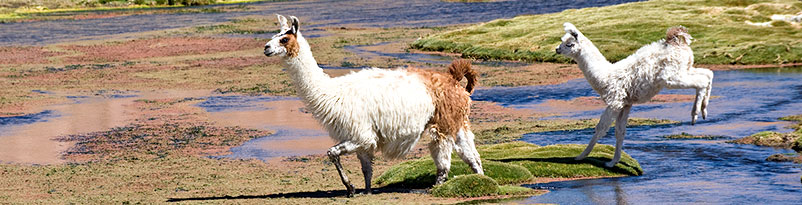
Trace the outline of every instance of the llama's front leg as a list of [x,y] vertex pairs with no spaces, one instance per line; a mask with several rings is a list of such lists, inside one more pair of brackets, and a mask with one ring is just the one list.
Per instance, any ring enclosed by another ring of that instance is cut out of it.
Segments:
[[484,175],[481,161],[480,156],[478,152],[475,147],[474,140],[474,134],[470,130],[466,129],[461,129],[457,134],[456,142],[454,147],[458,154],[464,162],[470,166],[475,173],[479,174]]
[[[451,163],[451,152],[453,148],[453,143],[452,138],[448,137],[443,138],[439,137],[435,137],[429,145],[429,149],[435,165],[437,170],[436,177],[435,185],[441,184],[445,182],[447,178]],[[435,134],[434,136],[439,136]]]
[[345,185],[348,192],[348,197],[352,197],[355,193],[355,189],[344,172],[340,160],[340,156],[348,153],[354,151],[358,147],[356,144],[349,142],[344,142],[330,148],[327,153],[330,159],[335,166],[341,178],[343,184]]
[[619,112],[614,109],[608,106],[600,118],[599,122],[595,128],[595,133],[584,151],[574,159],[577,160],[582,160],[588,156],[599,139],[606,134],[610,127],[613,121],[613,117]]
[[372,194],[371,184],[372,176],[372,164],[373,156],[372,152],[366,151],[362,151],[357,154],[358,157],[360,161],[363,175],[365,180],[365,194]]
[[607,167],[612,167],[620,161],[621,154],[624,138],[625,136],[628,117],[631,107],[631,105],[626,105],[619,114],[616,120],[615,130],[616,144],[615,151],[613,159],[609,162],[604,165]]

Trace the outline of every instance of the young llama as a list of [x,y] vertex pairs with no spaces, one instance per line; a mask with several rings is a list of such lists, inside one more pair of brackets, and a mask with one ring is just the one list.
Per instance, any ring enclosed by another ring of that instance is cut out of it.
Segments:
[[[381,151],[386,158],[393,159],[403,156],[408,153],[422,136],[430,137],[432,141],[429,147],[437,169],[436,183],[439,184],[445,181],[450,168],[452,148],[456,150],[462,160],[469,164],[475,173],[483,174],[482,165],[474,144],[474,135],[471,131],[468,117],[471,101],[470,96],[476,83],[477,74],[470,68],[470,60],[454,61],[449,67],[450,75],[441,73],[417,69],[407,69],[387,70],[373,68],[335,78],[328,77],[318,65],[312,54],[309,44],[300,33],[298,19],[292,15],[290,25],[284,16],[278,15],[281,30],[265,46],[264,55],[282,57],[300,97],[314,117],[323,125],[330,135],[338,144],[330,148],[327,154],[335,166],[348,192],[348,196],[352,196],[355,191],[343,170],[339,156],[349,153],[356,153],[361,163],[365,181],[365,192],[371,194],[372,160],[376,151]],[[467,86],[463,88],[459,83],[463,76],[467,78]]]
[[689,45],[692,39],[684,27],[675,27],[668,29],[665,39],[644,46],[628,57],[613,64],[608,61],[591,42],[572,23],[565,23],[564,28],[566,33],[562,38],[562,42],[556,50],[557,54],[562,54],[575,60],[591,86],[600,96],[607,106],[595,128],[595,133],[586,148],[575,160],[581,160],[587,157],[600,137],[604,136],[613,122],[616,121],[615,131],[616,147],[613,159],[604,165],[611,167],[619,162],[629,112],[633,104],[648,102],[654,96],[663,88],[674,89],[696,89],[696,97],[692,111],[692,125],[696,122],[698,110],[701,111],[703,119],[707,117],[707,107],[712,86],[713,72],[707,69],[692,67],[693,61],[693,54]]

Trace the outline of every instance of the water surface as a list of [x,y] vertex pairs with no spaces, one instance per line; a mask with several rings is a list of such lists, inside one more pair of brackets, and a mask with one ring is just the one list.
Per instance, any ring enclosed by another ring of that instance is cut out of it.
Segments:
[[632,0],[570,1],[550,0],[510,0],[482,3],[460,3],[426,0],[351,0],[347,1],[333,0],[320,0],[318,1],[289,1],[249,3],[247,10],[216,13],[188,13],[133,15],[98,19],[64,20],[12,23],[0,24],[0,46],[9,45],[40,45],[79,40],[101,40],[114,35],[127,34],[221,23],[240,17],[252,15],[272,16],[276,14],[293,15],[299,17],[302,22],[314,22],[316,27],[351,26],[374,27],[430,27],[484,22],[501,18],[510,18],[520,15],[550,13],[570,9],[611,5],[636,1]]
[[[526,203],[588,204],[609,204],[624,203],[647,204],[672,202],[681,204],[693,203],[752,204],[756,203],[797,204],[802,201],[802,185],[800,181],[800,164],[768,162],[764,159],[772,154],[793,152],[794,151],[747,145],[728,144],[721,140],[666,140],[659,136],[680,133],[723,135],[735,139],[766,130],[785,132],[790,131],[786,126],[791,124],[776,119],[787,115],[802,114],[802,68],[770,68],[733,71],[715,71],[712,95],[721,97],[710,100],[708,120],[699,120],[695,126],[689,125],[692,102],[665,103],[634,106],[630,116],[635,117],[669,119],[684,122],[680,124],[632,127],[628,129],[624,147],[625,151],[639,161],[645,172],[643,176],[608,179],[598,179],[526,185],[531,187],[551,189],[550,193],[520,201]],[[475,100],[495,101],[509,107],[537,109],[550,99],[568,100],[585,96],[598,96],[583,78],[558,85],[505,88],[495,88],[476,91]],[[526,134],[521,140],[540,145],[559,144],[586,144],[593,133],[592,128],[583,130],[546,132]],[[560,115],[556,118],[598,118],[603,110],[561,110],[550,107],[550,111]],[[613,129],[599,142],[605,144],[614,144]],[[694,90],[667,90],[661,93],[676,94],[693,94]]]

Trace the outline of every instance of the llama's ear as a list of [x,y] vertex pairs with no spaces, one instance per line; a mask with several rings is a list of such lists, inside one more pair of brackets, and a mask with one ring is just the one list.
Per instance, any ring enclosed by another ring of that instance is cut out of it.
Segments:
[[281,30],[289,29],[288,22],[287,24],[287,20],[284,16],[277,14],[276,15],[278,19],[278,21],[281,27]]
[[568,22],[564,23],[564,28],[565,32],[571,34],[574,38],[578,38],[579,34],[581,34],[577,28],[572,24]]
[[300,25],[298,18],[294,16],[290,16],[291,20],[291,27],[292,33],[297,33],[299,29],[299,23]]

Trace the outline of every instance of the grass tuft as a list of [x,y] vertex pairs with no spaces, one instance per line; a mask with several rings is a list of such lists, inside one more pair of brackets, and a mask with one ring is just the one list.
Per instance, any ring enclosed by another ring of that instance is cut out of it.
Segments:
[[751,144],[761,146],[767,146],[781,148],[790,148],[797,152],[802,152],[802,115],[793,115],[779,118],[779,120],[790,121],[794,121],[798,124],[789,126],[796,130],[794,131],[786,133],[782,133],[771,131],[767,131],[759,132],[749,136],[734,140],[728,141],[728,143],[743,144]]
[[687,133],[683,132],[680,134],[675,134],[662,136],[662,138],[669,139],[704,139],[711,140],[727,138],[727,136],[717,135],[694,135]]
[[558,13],[514,17],[510,19],[500,19],[481,24],[437,34],[419,40],[410,45],[413,48],[425,50],[461,53],[463,57],[468,57],[489,60],[513,60],[566,63],[572,62],[568,58],[555,54],[554,49],[560,42],[560,37],[564,35],[562,24],[566,22],[572,22],[592,41],[609,60],[614,62],[625,58],[643,45],[662,39],[669,27],[680,25],[687,27],[695,40],[691,46],[694,51],[696,62],[702,64],[758,64],[797,63],[802,62],[802,35],[799,24],[774,23],[774,27],[747,26],[746,21],[759,22],[769,21],[772,14],[795,14],[802,11],[799,1],[787,0],[779,0],[771,3],[743,0],[719,1],[685,0],[678,1],[656,0],[603,7],[566,10]]
[[[375,180],[375,184],[382,186],[392,187],[413,188],[427,188],[432,186],[435,182],[436,172],[436,168],[431,158],[409,161],[396,165],[391,168]],[[522,182],[533,178],[532,174],[524,167],[517,165],[491,161],[483,161],[483,170],[487,176],[503,184],[508,184]],[[452,156],[452,160],[451,169],[449,173],[449,178],[473,173],[469,166],[463,162],[456,156]]]
[[[491,178],[483,175],[475,174],[471,174],[469,175],[464,175],[456,177],[440,185],[436,186],[431,190],[431,194],[438,197],[475,197],[499,194],[499,185]],[[510,190],[505,188],[505,191]]]
[[[615,149],[608,145],[597,145],[594,150],[586,160],[576,161],[572,159],[583,150],[586,145],[560,145],[540,146],[518,141],[478,147],[478,151],[482,157],[484,171],[486,175],[501,184],[514,184],[530,180],[534,177],[562,177],[566,178],[636,176],[644,173],[637,161],[627,154],[622,152],[622,161],[613,168],[606,168],[603,164],[611,159]],[[375,184],[382,186],[410,188],[425,188],[433,185],[435,178],[435,168],[433,162],[429,157],[419,160],[409,161],[395,165],[385,172],[375,180]],[[461,175],[472,173],[469,167],[458,158],[454,158],[449,178]]]

